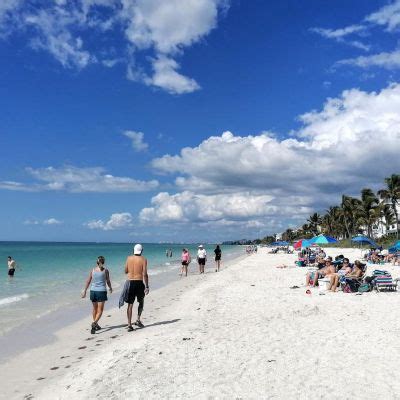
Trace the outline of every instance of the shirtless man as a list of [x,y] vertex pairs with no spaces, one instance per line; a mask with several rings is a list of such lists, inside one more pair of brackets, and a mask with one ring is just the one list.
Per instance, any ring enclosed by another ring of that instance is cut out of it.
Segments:
[[15,272],[16,267],[16,263],[14,259],[13,260],[11,256],[8,256],[8,275],[11,277],[13,277]]
[[325,262],[325,267],[322,268],[317,271],[313,272],[308,272],[306,276],[306,286],[309,286],[311,279],[313,282],[311,287],[315,287],[317,283],[319,278],[327,277],[333,274],[335,274],[336,271],[331,259],[328,258]]
[[133,331],[132,322],[132,314],[133,304],[136,298],[138,302],[138,314],[136,322],[134,324],[142,329],[144,326],[140,320],[144,304],[144,298],[149,292],[149,283],[147,269],[147,260],[142,255],[143,248],[141,244],[136,244],[134,247],[133,256],[128,256],[125,265],[125,272],[129,281],[129,289],[126,302],[128,303],[127,313],[128,323],[128,331]]

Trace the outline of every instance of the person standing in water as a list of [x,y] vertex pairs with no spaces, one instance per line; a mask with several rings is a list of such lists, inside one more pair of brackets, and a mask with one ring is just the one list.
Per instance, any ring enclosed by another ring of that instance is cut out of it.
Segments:
[[217,245],[214,251],[215,255],[215,259],[216,267],[215,272],[219,272],[220,268],[220,263],[222,255],[222,252],[219,245]]
[[144,305],[144,298],[149,292],[149,281],[147,269],[147,259],[142,256],[143,248],[141,244],[136,244],[134,247],[133,256],[128,256],[125,265],[125,272],[127,275],[127,279],[129,282],[129,287],[127,288],[126,299],[125,301],[128,303],[127,313],[128,325],[128,331],[133,331],[132,322],[132,314],[133,304],[136,298],[139,306],[138,307],[137,321],[133,324],[141,328],[145,327],[141,321],[141,316]]
[[105,259],[102,255],[97,258],[97,264],[90,273],[88,278],[84,289],[82,293],[82,298],[86,297],[86,293],[90,284],[90,300],[92,301],[93,309],[92,313],[93,317],[93,321],[91,325],[91,334],[95,334],[97,330],[100,330],[101,328],[98,323],[102,315],[104,309],[105,301],[108,300],[107,296],[107,292],[106,283],[109,288],[110,294],[112,293],[112,289],[109,271],[105,266]]
[[9,277],[13,277],[15,272],[16,267],[16,263],[14,259],[10,256],[9,255],[7,260],[8,268],[8,275]]
[[186,277],[187,276],[188,270],[188,266],[191,260],[191,257],[189,252],[188,249],[184,248],[182,251],[181,258],[181,262],[182,266],[181,271],[181,276],[182,276],[184,272]]
[[207,258],[207,253],[203,246],[204,245],[199,245],[197,255],[197,259],[199,266],[199,272],[200,274],[204,274],[204,269]]

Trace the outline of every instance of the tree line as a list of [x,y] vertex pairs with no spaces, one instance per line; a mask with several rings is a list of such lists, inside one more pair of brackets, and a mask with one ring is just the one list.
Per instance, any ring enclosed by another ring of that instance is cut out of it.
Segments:
[[398,221],[398,211],[397,207],[400,203],[400,175],[396,174],[392,174],[391,176],[384,179],[385,187],[375,192],[369,188],[362,189],[359,198],[346,195],[342,195],[341,203],[338,205],[330,206],[324,214],[314,213],[310,216],[300,229],[295,230],[288,228],[282,235],[282,240],[291,241],[302,238],[309,238],[321,233],[340,239],[347,239],[365,230],[369,237],[373,237],[373,226],[384,218],[387,232],[392,224],[396,226],[396,236],[397,240],[399,236]]

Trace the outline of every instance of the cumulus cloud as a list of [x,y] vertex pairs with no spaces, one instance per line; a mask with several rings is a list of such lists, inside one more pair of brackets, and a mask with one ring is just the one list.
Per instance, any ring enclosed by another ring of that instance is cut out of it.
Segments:
[[37,181],[26,183],[7,181],[0,181],[0,189],[19,191],[64,191],[77,193],[90,192],[97,192],[101,193],[110,192],[142,192],[156,189],[159,185],[157,180],[143,181],[125,177],[118,177],[105,173],[105,169],[100,167],[82,168],[71,166],[57,168],[53,167],[41,168],[27,168],[26,170],[29,175],[33,177]]
[[[25,31],[30,38],[30,44],[33,49],[47,51],[65,67],[81,69],[93,63],[99,63],[107,67],[111,67],[120,62],[126,62],[128,79],[142,81],[146,84],[158,87],[175,94],[188,93],[199,89],[199,85],[195,80],[179,73],[180,65],[176,59],[181,56],[186,48],[203,39],[212,29],[216,28],[219,14],[228,8],[228,0],[154,0],[87,0],[44,2],[37,0],[33,0],[28,8],[22,0],[4,0],[0,5],[0,28],[2,32]],[[135,60],[143,53],[151,64],[137,65]],[[117,39],[117,45],[112,44],[109,40],[102,40],[105,34],[109,39],[112,33]],[[96,50],[88,44],[95,39],[97,44]],[[151,57],[147,58],[150,51]]]
[[95,230],[97,229],[107,231],[113,230],[124,229],[129,228],[132,224],[133,218],[131,214],[127,212],[121,213],[115,213],[111,215],[108,221],[98,220],[93,220],[83,224],[90,229]]
[[138,152],[145,151],[148,149],[148,144],[144,142],[144,133],[130,130],[123,132],[124,135],[130,139],[131,139],[132,147],[134,150]]
[[264,215],[278,211],[276,207],[269,205],[272,197],[267,195],[254,196],[245,193],[241,194],[227,195],[222,194],[207,196],[186,191],[181,193],[173,195],[163,192],[152,198],[152,207],[143,209],[139,215],[141,222],[162,221],[186,222],[195,220],[200,221],[209,221],[220,220],[227,217],[238,219]]
[[177,72],[179,65],[175,60],[162,56],[153,61],[154,75],[150,78],[146,78],[145,81],[147,84],[162,88],[173,94],[178,94],[189,93],[201,88],[196,81]]
[[400,147],[400,85],[393,84],[379,92],[368,93],[357,89],[344,91],[340,97],[328,99],[321,110],[307,113],[301,116],[302,128],[282,140],[270,132],[264,132],[258,135],[237,136],[230,132],[208,138],[197,146],[184,148],[177,155],[167,155],[153,160],[151,165],[158,172],[175,176],[176,185],[182,192],[175,194],[161,193],[153,197],[151,206],[142,210],[140,217],[142,221],[178,221],[233,220],[242,218],[264,222],[269,216],[278,215],[280,220],[294,221],[314,208],[320,209],[338,202],[342,193],[357,194],[363,186],[382,187],[384,178],[400,169],[400,161],[397,154]]

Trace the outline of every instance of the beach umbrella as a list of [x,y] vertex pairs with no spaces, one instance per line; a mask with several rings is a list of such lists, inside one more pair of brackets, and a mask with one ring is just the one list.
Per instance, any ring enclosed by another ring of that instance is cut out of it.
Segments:
[[277,241],[272,243],[271,242],[271,246],[288,246],[289,244],[289,242],[285,241]]
[[294,248],[297,250],[301,248],[311,247],[311,244],[309,240],[305,239],[301,239],[299,240],[293,244]]
[[337,241],[338,240],[334,238],[326,235],[321,234],[321,235],[316,236],[311,239],[310,238],[310,243],[313,244],[323,244],[336,243]]
[[399,251],[400,251],[400,240],[398,241],[388,249],[389,253],[395,253]]
[[351,241],[357,243],[361,245],[363,244],[367,244],[373,247],[378,247],[378,245],[370,238],[366,236],[362,235],[359,235],[352,238]]

